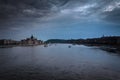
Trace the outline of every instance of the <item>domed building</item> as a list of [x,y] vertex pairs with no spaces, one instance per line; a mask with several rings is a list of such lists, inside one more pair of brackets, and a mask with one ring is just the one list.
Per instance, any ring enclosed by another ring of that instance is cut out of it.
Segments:
[[39,45],[43,43],[43,41],[41,40],[37,40],[37,38],[35,38],[32,34],[31,37],[23,40],[21,40],[21,44],[24,45]]

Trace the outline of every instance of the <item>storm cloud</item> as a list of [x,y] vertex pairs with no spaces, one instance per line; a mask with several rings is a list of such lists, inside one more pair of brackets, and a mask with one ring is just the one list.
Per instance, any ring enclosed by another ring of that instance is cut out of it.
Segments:
[[105,16],[103,17],[104,19],[109,21],[110,19],[110,21],[114,20],[118,22],[120,21],[119,17],[120,2],[119,0],[0,0],[0,21],[5,20],[3,19],[8,19],[13,18],[11,19],[25,17],[41,18],[39,17],[49,16],[47,17],[55,15],[55,13],[58,13],[63,12],[68,13],[66,12],[70,13],[75,12],[73,13],[77,13],[81,14],[78,16],[81,17],[80,15],[87,15],[89,16],[99,14],[98,16],[103,16],[101,15]]
[[95,22],[97,21],[107,23],[111,23],[115,24],[120,25],[120,1],[118,0],[0,0],[0,37],[6,35],[7,33],[8,35],[10,31],[19,31],[21,30],[35,27],[37,23],[40,27],[41,26],[44,24],[48,24],[53,22],[55,23],[54,25],[58,23],[62,24],[62,22],[65,23],[63,22],[69,23],[78,21],[81,22],[89,22],[91,21]]
[[[7,25],[16,23],[20,22],[21,23],[25,22],[24,23],[27,21],[27,22],[31,22],[32,19],[32,21],[36,18],[41,18],[45,16],[46,17],[50,16],[55,15],[56,12],[57,14],[57,9],[53,9],[61,6],[62,6],[67,3],[68,0],[0,0],[0,26],[1,24],[0,28],[3,29],[4,27],[7,27]],[[5,26],[4,25],[5,23]]]

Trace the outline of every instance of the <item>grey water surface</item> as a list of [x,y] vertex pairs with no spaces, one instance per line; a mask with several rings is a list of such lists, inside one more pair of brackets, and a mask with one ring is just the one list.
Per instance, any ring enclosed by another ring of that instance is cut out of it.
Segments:
[[59,44],[55,44],[51,45],[47,46],[49,47],[39,46],[20,47],[6,48],[0,48],[0,80],[120,80],[120,55],[116,54],[108,53],[110,52],[103,51],[96,47],[89,47],[81,45],[60,44]]

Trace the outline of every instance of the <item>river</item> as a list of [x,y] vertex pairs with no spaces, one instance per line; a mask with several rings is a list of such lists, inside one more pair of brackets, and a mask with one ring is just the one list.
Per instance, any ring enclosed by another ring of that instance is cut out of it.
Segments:
[[89,47],[82,45],[61,44],[52,44],[47,47],[41,46],[43,45],[39,46],[20,47],[6,48],[0,48],[0,80],[120,80],[120,55],[112,53],[107,52],[100,49],[96,47]]

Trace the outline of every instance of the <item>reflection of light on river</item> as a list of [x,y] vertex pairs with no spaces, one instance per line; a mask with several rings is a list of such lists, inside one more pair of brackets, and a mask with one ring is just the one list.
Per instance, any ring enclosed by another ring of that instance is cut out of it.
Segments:
[[[108,53],[110,52],[103,51],[95,47],[88,47],[81,45],[62,44],[48,44],[48,46],[47,47],[41,46],[22,47],[7,48],[1,49],[0,48],[0,79],[3,80],[14,79],[15,75],[17,77],[15,78],[21,79],[21,77],[25,78],[21,80],[27,80],[25,79],[32,80],[44,80],[51,80],[57,79],[71,80],[69,79],[75,80],[79,80],[81,79],[86,80],[101,79],[109,80],[107,79],[114,80],[120,79],[119,74],[120,76],[120,56],[116,55],[112,55]],[[1,79],[1,76],[2,77],[4,78]],[[7,76],[8,78],[5,77]]]

